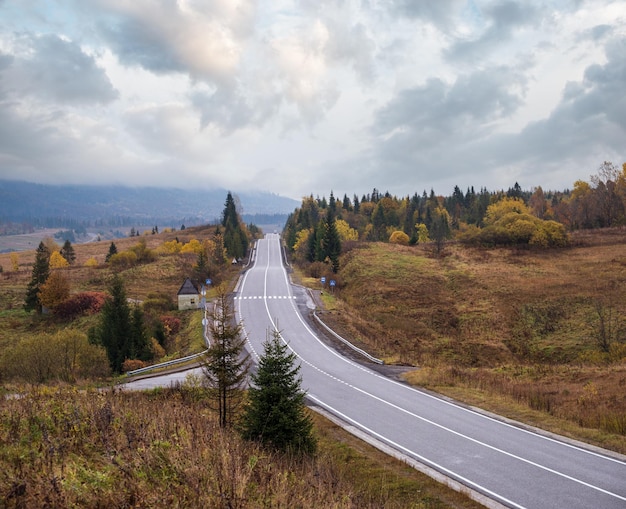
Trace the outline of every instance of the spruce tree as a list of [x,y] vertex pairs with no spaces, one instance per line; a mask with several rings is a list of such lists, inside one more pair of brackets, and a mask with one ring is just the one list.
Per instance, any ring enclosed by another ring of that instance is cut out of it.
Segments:
[[324,240],[323,240],[325,255],[330,260],[333,272],[337,273],[339,269],[339,257],[341,253],[341,241],[336,226],[336,220],[332,212],[329,208],[328,210],[325,222]]
[[133,308],[131,315],[131,346],[129,354],[129,358],[138,359],[145,361],[152,360],[152,355],[147,330],[145,324],[143,311],[140,305],[136,304]]
[[244,353],[245,339],[242,335],[242,325],[233,321],[234,313],[225,292],[221,291],[218,296],[218,301],[214,311],[209,318],[209,330],[211,338],[211,344],[205,355],[202,366],[206,384],[208,387],[211,398],[216,404],[216,408],[219,412],[219,422],[221,427],[225,428],[231,424],[235,413],[243,398],[243,388],[247,380],[249,365],[249,357]]
[[222,216],[222,226],[226,227],[229,223],[231,224],[235,224],[238,222],[238,218],[235,201],[233,196],[231,192],[228,192]]
[[118,253],[117,248],[114,242],[111,242],[108,253],[107,254],[105,258],[105,262],[109,262],[110,258],[114,255]]
[[60,253],[71,266],[75,262],[76,258],[75,251],[69,239],[67,239],[64,244],[60,251]]
[[382,204],[379,202],[373,212],[371,221],[373,226],[372,233],[374,238],[371,240],[379,241],[386,240],[386,228],[387,224],[386,221],[384,208]]
[[322,218],[315,229],[314,234],[315,241],[314,246],[314,257],[315,261],[322,262],[326,260],[327,255],[324,244],[326,233],[327,224]]
[[241,259],[247,254],[249,242],[248,237],[237,211],[235,200],[230,192],[228,192],[222,217],[222,225],[224,228],[224,245],[228,254],[232,258]]
[[97,331],[97,343],[105,347],[111,368],[115,373],[120,373],[125,360],[133,357],[133,329],[130,308],[127,301],[123,280],[116,274],[110,284],[108,289],[110,296],[102,308],[99,327]]
[[282,451],[297,454],[310,454],[316,451],[316,442],[312,432],[313,424],[306,411],[305,402],[305,393],[301,388],[300,366],[294,366],[296,355],[288,352],[288,345],[283,342],[279,331],[273,330],[271,339],[265,341],[263,354],[260,358],[257,373],[252,376],[253,384],[250,388],[248,402],[240,422],[241,434],[247,439],[260,441]]
[[36,310],[37,314],[42,314],[42,305],[39,298],[39,293],[43,284],[45,283],[49,276],[50,272],[49,264],[50,252],[42,240],[37,248],[35,262],[33,267],[31,280],[28,285],[24,305],[24,310],[29,311]]
[[196,264],[194,270],[196,274],[200,280],[205,280],[209,275],[209,261],[206,252],[203,248],[198,254]]

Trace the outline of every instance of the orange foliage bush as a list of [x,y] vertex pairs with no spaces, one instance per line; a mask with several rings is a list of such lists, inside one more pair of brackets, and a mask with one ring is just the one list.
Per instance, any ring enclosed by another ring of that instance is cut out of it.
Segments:
[[145,367],[147,364],[144,362],[138,359],[127,359],[123,362],[122,367],[122,372],[126,372],[131,371]]

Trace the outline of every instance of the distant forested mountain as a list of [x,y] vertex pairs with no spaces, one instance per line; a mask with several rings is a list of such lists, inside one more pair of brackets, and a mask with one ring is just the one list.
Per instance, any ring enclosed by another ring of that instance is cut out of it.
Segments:
[[[106,186],[62,185],[44,185],[20,181],[0,180],[0,223],[27,223],[37,226],[57,227],[61,226],[72,227],[76,224],[99,226],[122,226],[135,224],[164,225],[184,222],[188,225],[219,221],[228,191],[223,189],[205,190],[183,190],[170,188]],[[257,215],[287,215],[300,203],[295,200],[266,192],[251,193],[234,193],[240,212],[251,218]]]

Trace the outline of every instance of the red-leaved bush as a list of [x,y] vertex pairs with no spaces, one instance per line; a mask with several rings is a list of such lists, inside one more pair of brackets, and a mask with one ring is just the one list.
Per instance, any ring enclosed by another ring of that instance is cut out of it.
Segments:
[[180,331],[181,325],[181,320],[177,317],[170,315],[162,315],[160,318],[166,330],[166,335],[169,337],[175,335]]
[[75,318],[84,314],[93,314],[99,312],[102,308],[108,296],[105,292],[98,292],[90,291],[76,294],[73,295],[58,305],[55,309],[55,315],[64,320],[70,320]]

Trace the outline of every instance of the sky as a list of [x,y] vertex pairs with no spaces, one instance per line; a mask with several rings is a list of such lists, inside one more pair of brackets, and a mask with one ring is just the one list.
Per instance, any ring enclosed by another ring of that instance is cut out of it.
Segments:
[[0,0],[0,178],[51,184],[105,184],[270,192],[296,199],[311,195],[360,196],[375,189],[401,196],[427,191],[450,196],[455,186],[496,191],[519,183],[523,189],[565,190],[578,179],[589,181],[603,162],[626,163],[626,0]]

